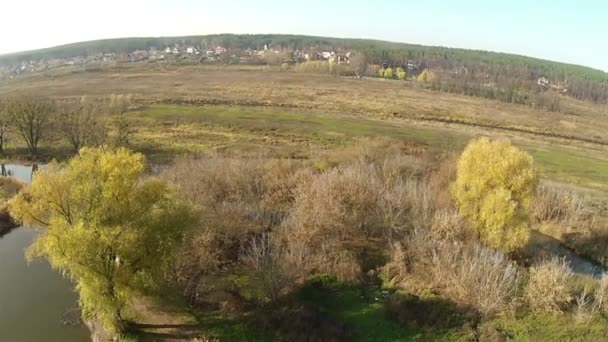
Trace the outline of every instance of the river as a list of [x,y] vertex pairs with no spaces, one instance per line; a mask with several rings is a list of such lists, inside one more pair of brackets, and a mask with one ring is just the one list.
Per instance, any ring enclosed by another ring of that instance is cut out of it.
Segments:
[[[90,333],[88,329],[79,319],[77,297],[72,283],[57,271],[52,269],[47,261],[39,260],[28,264],[24,255],[24,251],[32,242],[37,234],[35,230],[21,227],[16,229],[0,238],[0,341],[21,342],[35,342],[39,341],[50,342],[80,342],[90,341]],[[4,171],[25,182],[31,182],[32,166],[12,165],[5,165]]]

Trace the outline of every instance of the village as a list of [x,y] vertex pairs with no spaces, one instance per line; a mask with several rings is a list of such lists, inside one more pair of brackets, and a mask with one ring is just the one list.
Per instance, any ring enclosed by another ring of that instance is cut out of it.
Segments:
[[147,50],[137,50],[127,53],[117,53],[111,52],[77,56],[66,58],[55,58],[32,60],[24,60],[12,64],[8,63],[4,64],[0,63],[0,79],[11,79],[21,74],[51,70],[56,68],[70,66],[79,66],[86,70],[108,67],[126,63],[149,62],[157,62],[187,64],[222,62],[229,64],[267,64],[298,63],[314,60],[325,61],[331,63],[348,64],[352,51],[320,51],[315,49],[305,50],[293,50],[275,49],[265,45],[263,49],[229,49],[221,45],[209,48],[204,48],[200,46],[181,44],[175,44],[170,46],[160,47],[152,47]]

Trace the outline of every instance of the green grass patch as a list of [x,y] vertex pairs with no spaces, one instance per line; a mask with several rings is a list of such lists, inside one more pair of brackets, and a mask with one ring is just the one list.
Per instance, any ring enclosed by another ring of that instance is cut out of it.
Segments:
[[[210,141],[205,139],[217,139],[217,146],[221,147],[243,145],[268,144],[280,149],[293,149],[296,145],[304,149],[313,144],[332,147],[344,145],[358,138],[369,137],[385,137],[425,146],[442,151],[460,151],[474,135],[455,129],[451,131],[443,128],[423,127],[394,122],[354,117],[347,117],[288,111],[270,108],[221,106],[151,105],[135,115],[158,122],[155,130],[164,129],[167,123],[188,125],[194,123],[202,124],[208,129],[200,138],[183,136],[184,141],[173,141],[171,146],[161,148],[175,154],[182,149],[190,151],[200,151],[210,147]],[[542,175],[547,178],[606,190],[608,182],[608,159],[603,159],[556,145],[548,146],[545,142],[537,144],[519,144],[532,154]],[[207,131],[221,130],[230,137],[211,137]],[[163,144],[162,139],[153,139],[154,143]],[[292,146],[284,146],[287,140]]]
[[583,342],[590,341],[605,341],[608,335],[608,323],[605,319],[597,318],[582,322],[577,323],[574,317],[568,314],[559,315],[539,314],[531,314],[516,318],[502,317],[490,323],[499,331],[508,336],[511,341],[579,341]]
[[559,149],[558,147],[550,148],[529,147],[528,149],[534,158],[542,175],[548,178],[598,188],[606,189],[608,185],[608,160],[585,155],[577,153],[564,149]]
[[220,106],[207,106],[201,107],[173,105],[154,105],[145,109],[142,114],[146,116],[161,118],[165,120],[198,120],[206,123],[264,134],[268,133],[277,134],[294,134],[319,139],[331,144],[342,144],[353,138],[382,136],[409,141],[414,143],[432,146],[464,146],[469,137],[458,132],[448,133],[432,129],[417,127],[403,127],[383,121],[359,118],[343,117],[273,110],[265,108],[251,108]]
[[321,275],[312,279],[300,290],[298,297],[301,302],[314,305],[334,319],[344,321],[352,330],[352,341],[458,341],[464,338],[460,331],[460,327],[446,330],[430,328],[426,329],[410,328],[399,324],[396,320],[390,319],[384,307],[387,298],[390,294],[388,290],[377,287],[340,282],[333,277],[325,275]]

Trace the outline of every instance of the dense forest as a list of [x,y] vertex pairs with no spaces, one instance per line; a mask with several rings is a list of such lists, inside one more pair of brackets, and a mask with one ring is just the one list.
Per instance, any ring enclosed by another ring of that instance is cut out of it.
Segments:
[[297,50],[328,50],[361,52],[365,54],[371,64],[396,66],[413,66],[417,73],[429,67],[441,76],[441,83],[434,86],[440,90],[490,97],[509,102],[527,102],[524,93],[544,91],[537,86],[537,80],[544,76],[553,87],[548,87],[575,98],[600,103],[608,103],[608,74],[603,71],[583,66],[550,61],[512,54],[452,48],[426,46],[367,39],[350,39],[292,35],[257,34],[253,35],[220,34],[201,36],[136,38],[125,38],[82,42],[44,49],[0,56],[0,64],[13,64],[25,60],[35,60],[95,55],[102,53],[127,53],[139,50],[146,50],[153,47],[160,48],[177,44],[211,47],[221,45],[230,50],[261,49],[268,45],[274,49]]

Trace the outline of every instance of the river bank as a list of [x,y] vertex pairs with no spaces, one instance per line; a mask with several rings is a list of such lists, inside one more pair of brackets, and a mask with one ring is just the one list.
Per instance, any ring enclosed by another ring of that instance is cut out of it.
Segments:
[[24,188],[24,183],[12,177],[6,177],[10,175],[4,164],[1,165],[2,176],[0,179],[0,237],[8,233],[20,225],[11,217],[8,207],[7,202],[11,198]]
[[1,208],[3,209],[0,209],[0,237],[1,237],[7,234],[19,226],[12,218],[8,212],[9,211],[5,208]]

